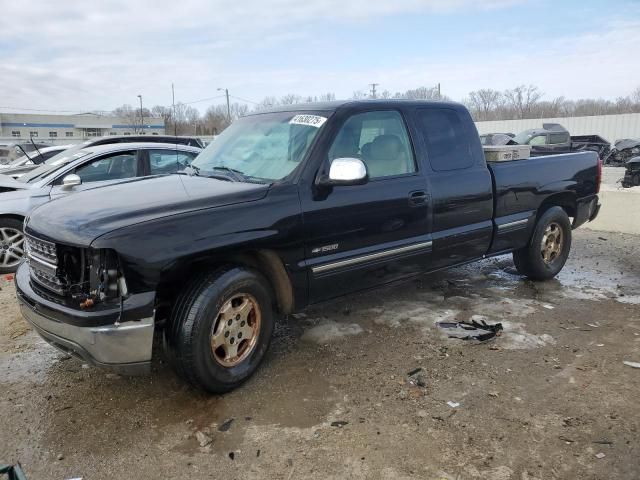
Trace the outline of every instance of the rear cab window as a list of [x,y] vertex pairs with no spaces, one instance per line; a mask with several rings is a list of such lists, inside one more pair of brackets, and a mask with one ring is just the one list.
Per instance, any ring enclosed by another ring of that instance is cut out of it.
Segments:
[[446,171],[466,169],[474,166],[474,158],[471,137],[467,131],[466,123],[458,111],[448,108],[417,109],[417,126],[424,140],[429,161],[434,171]]

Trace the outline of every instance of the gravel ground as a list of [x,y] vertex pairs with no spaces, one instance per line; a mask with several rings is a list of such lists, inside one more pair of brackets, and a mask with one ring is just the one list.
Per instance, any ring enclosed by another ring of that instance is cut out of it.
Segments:
[[[622,363],[640,360],[640,236],[577,230],[571,259],[557,280],[536,284],[517,277],[509,257],[498,258],[325,304],[281,321],[263,368],[240,389],[224,396],[209,396],[188,388],[159,360],[149,377],[126,378],[89,367],[45,345],[18,315],[12,280],[0,280],[0,361],[2,434],[0,438],[0,462],[21,462],[29,479],[200,478],[274,479],[409,478],[444,479],[638,479],[640,475],[640,370]],[[504,335],[482,345],[450,338],[434,325],[435,321],[469,319],[475,315],[504,325]]]

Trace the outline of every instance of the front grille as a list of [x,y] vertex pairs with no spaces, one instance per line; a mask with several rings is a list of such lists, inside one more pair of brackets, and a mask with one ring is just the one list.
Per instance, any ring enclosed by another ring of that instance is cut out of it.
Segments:
[[67,285],[66,280],[59,275],[59,266],[58,261],[57,248],[54,243],[33,237],[29,235],[25,235],[27,256],[29,260],[30,274],[32,280],[36,282],[41,286],[59,295],[64,295],[67,289]]
[[56,245],[51,242],[39,239],[29,235],[26,235],[27,254],[31,257],[35,257],[53,265],[57,265],[57,252]]

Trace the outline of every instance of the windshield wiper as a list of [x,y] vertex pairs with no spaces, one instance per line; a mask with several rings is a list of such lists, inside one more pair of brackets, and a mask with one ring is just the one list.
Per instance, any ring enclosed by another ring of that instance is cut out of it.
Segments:
[[240,171],[226,166],[217,166],[212,168],[214,169],[212,170],[221,170],[229,173],[229,176],[236,181],[241,182],[247,181],[246,180],[246,178],[243,172]]

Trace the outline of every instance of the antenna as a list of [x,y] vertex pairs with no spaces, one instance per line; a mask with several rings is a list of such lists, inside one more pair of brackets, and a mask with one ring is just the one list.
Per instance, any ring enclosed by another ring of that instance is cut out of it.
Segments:
[[30,137],[30,140],[32,144],[37,152],[39,156],[43,156],[42,155],[37,146],[33,140],[33,137]]

